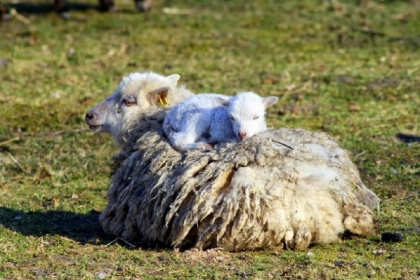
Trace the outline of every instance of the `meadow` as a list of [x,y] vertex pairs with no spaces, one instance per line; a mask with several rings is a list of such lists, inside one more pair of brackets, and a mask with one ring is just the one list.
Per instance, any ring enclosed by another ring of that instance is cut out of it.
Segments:
[[[25,2],[3,2],[4,6],[19,13],[10,20],[0,22],[0,279],[420,279],[420,106],[420,0],[344,1],[213,0],[157,1],[157,6],[148,13],[137,13],[131,0],[117,1],[117,11],[105,13],[96,10],[94,0],[69,0],[72,16],[64,20],[52,12],[52,1],[29,0]],[[251,90],[265,96],[278,96],[280,101],[268,110],[267,120],[270,127],[290,127],[327,132],[351,153],[365,184],[382,199],[374,235],[367,237],[346,237],[341,243],[311,246],[308,250],[265,250],[231,253],[220,250],[183,252],[170,248],[138,248],[104,233],[98,221],[99,212],[105,207],[111,159],[118,150],[110,135],[90,133],[84,121],[86,112],[113,92],[123,76],[136,72],[153,71],[167,75],[177,73],[181,75],[180,82],[196,93],[217,92],[232,95],[239,91]],[[400,243],[381,243],[383,232],[397,232],[405,236]]]

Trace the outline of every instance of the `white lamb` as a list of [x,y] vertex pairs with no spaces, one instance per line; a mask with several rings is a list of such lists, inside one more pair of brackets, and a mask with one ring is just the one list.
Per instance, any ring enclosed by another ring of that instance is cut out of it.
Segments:
[[179,103],[168,112],[163,123],[163,130],[171,145],[176,149],[182,151],[190,149],[199,149],[206,150],[212,147],[203,139],[209,133],[211,121],[213,116],[214,110],[219,107],[223,106],[228,103],[229,98],[230,97],[218,94],[200,94],[198,95],[190,96]]
[[[258,94],[251,92],[242,92],[231,98],[218,94],[203,94],[197,95],[187,98],[171,109],[166,116],[163,125],[163,130],[172,146],[177,149],[182,151],[190,149],[202,149],[207,150],[211,148],[210,144],[229,142],[237,142],[250,137],[258,133],[266,130],[265,115],[265,109],[277,102],[278,97],[272,97],[262,98]],[[210,138],[206,139],[208,135]]]
[[265,109],[275,104],[278,100],[278,98],[273,96],[264,98],[253,92],[242,92],[231,98],[229,100],[226,107],[220,107],[215,110],[212,119],[210,129],[210,143],[237,142],[251,137],[256,134],[267,130],[265,119]]

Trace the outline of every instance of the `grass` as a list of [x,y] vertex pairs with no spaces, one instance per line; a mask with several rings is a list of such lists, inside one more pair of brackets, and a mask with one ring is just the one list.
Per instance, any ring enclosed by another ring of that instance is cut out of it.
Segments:
[[[0,22],[0,259],[0,279],[166,279],[420,279],[420,142],[406,143],[396,137],[397,133],[420,134],[420,4],[419,0],[403,1],[315,1],[240,0],[234,1],[158,1],[159,5],[149,13],[138,15],[130,1],[117,1],[119,9],[116,13],[101,13],[92,8],[96,3],[87,0],[82,2],[72,1],[72,19],[64,20],[55,15],[49,2],[8,4],[30,20],[30,25],[18,20]],[[112,93],[122,76],[132,72],[149,70],[164,74],[181,73],[182,81],[195,92],[219,92],[229,94],[242,90],[252,90],[264,95],[277,95],[281,101],[267,113],[269,125],[295,127],[328,132],[351,152],[365,182],[382,200],[376,234],[367,238],[351,238],[337,244],[315,245],[305,251],[264,251],[229,253],[215,250],[206,252],[134,248],[103,233],[97,219],[106,202],[110,157],[118,151],[109,136],[85,132],[84,115],[88,109]],[[384,231],[401,232],[405,237],[401,243],[382,243],[379,238]],[[167,14],[163,7],[177,8],[190,14]]]

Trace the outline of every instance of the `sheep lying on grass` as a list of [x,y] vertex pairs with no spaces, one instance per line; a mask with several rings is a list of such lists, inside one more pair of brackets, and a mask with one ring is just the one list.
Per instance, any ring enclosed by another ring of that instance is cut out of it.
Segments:
[[111,134],[119,145],[123,145],[125,141],[125,134],[133,127],[132,122],[136,123],[140,119],[142,114],[153,113],[157,110],[162,114],[166,113],[161,109],[164,107],[173,106],[188,96],[193,95],[190,91],[183,87],[177,87],[177,83],[180,77],[177,73],[166,77],[152,72],[146,72],[144,73],[133,73],[123,78],[115,92],[105,100],[90,110],[86,115],[86,122],[91,130],[97,132],[106,132]]
[[152,73],[137,73],[125,77],[114,94],[87,113],[86,120],[92,130],[110,132],[123,149],[114,159],[114,169],[108,194],[108,204],[101,214],[100,222],[107,233],[135,242],[146,244],[160,244],[173,247],[206,249],[219,247],[234,251],[272,247],[305,248],[312,243],[336,242],[344,231],[360,235],[370,234],[374,225],[373,209],[379,204],[379,198],[362,183],[356,166],[351,161],[347,152],[340,148],[336,142],[323,133],[310,132],[300,129],[287,129],[269,130],[236,144],[225,147],[220,146],[206,153],[196,150],[183,154],[173,149],[162,135],[162,124],[165,117],[165,111],[158,100],[168,100],[170,104],[175,104],[192,92],[175,87],[179,76],[175,75],[165,77]]
[[346,151],[340,148],[336,142],[325,134],[298,129],[280,129],[267,131],[228,147],[217,147],[206,153],[195,149],[184,154],[174,150],[162,135],[161,126],[165,114],[142,115],[137,122],[124,127],[129,133],[120,153],[114,159],[114,170],[107,196],[108,202],[99,219],[106,233],[140,244],[161,245],[172,247],[205,249],[220,247],[230,251],[250,250],[260,248],[306,248],[313,243],[326,243],[338,241],[342,233],[347,232],[360,235],[367,235],[372,231],[374,224],[374,209],[379,203],[379,198],[362,183],[358,171]]
[[[236,142],[250,137],[255,134],[266,130],[265,115],[265,109],[277,102],[278,98],[274,97],[263,98],[252,92],[244,92],[238,94],[230,99],[226,96],[217,94],[201,94],[189,97],[184,100],[172,108],[166,115],[163,125],[163,130],[169,141],[174,148],[182,151],[190,149],[199,149],[206,150],[211,148],[210,143]],[[206,135],[211,139],[205,139]]]
[[217,108],[213,114],[210,126],[210,138],[209,142],[213,143],[236,142],[250,137],[267,129],[265,119],[265,109],[273,105],[278,101],[278,97],[269,97],[263,98],[252,92],[242,92],[231,98],[229,100],[227,107],[223,107]]

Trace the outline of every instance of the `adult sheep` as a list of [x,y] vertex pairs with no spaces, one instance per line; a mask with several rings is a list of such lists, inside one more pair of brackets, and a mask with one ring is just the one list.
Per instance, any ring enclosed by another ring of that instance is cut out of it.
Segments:
[[95,132],[105,132],[111,134],[118,145],[123,145],[125,141],[124,134],[128,133],[137,123],[142,118],[142,114],[152,111],[162,111],[163,108],[169,108],[189,96],[194,94],[183,86],[178,86],[179,74],[174,74],[166,76],[152,72],[143,72],[145,73],[134,72],[124,77],[113,94],[96,106],[90,109],[85,117],[86,122],[90,129]]
[[323,133],[287,128],[267,131],[236,144],[232,144],[206,152],[195,150],[183,153],[174,150],[163,136],[161,129],[165,111],[159,108],[151,108],[142,113],[136,121],[125,126],[121,132],[124,140],[121,152],[114,158],[113,173],[108,194],[108,204],[101,214],[100,222],[107,233],[141,244],[160,244],[171,247],[206,249],[220,247],[230,251],[248,250],[273,247],[306,248],[312,243],[336,242],[345,231],[359,235],[366,235],[372,232],[374,225],[374,210],[379,204],[379,198],[363,184],[356,166],[352,162],[348,154],[334,140]]

